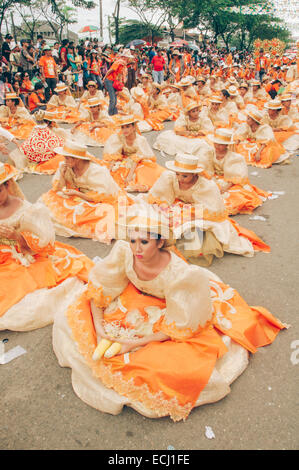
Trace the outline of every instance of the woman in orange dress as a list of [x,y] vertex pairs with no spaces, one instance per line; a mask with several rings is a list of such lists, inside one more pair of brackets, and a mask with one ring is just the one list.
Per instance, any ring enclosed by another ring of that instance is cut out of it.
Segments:
[[[252,232],[240,226],[228,216],[230,206],[223,197],[218,186],[218,180],[213,181],[199,163],[197,157],[187,154],[178,153],[173,161],[166,162],[167,171],[162,174],[146,196],[142,197],[143,201],[156,207],[169,217],[175,235],[178,240],[175,244],[185,257],[196,259],[196,264],[211,265],[214,256],[221,258],[225,252],[248,257],[254,256],[255,251],[271,251],[268,246]],[[233,193],[231,197],[241,205],[243,197]],[[241,191],[236,184],[236,193]],[[141,197],[136,199],[141,203]]]
[[149,114],[146,118],[146,121],[151,125],[152,129],[158,131],[163,129],[163,121],[175,119],[178,117],[169,109],[167,101],[165,97],[162,93],[164,86],[157,83],[152,83],[151,88],[148,99],[148,106]]
[[54,313],[63,311],[69,305],[74,302],[83,291],[84,284],[87,280],[88,272],[93,265],[92,261],[76,249],[70,246],[55,241],[55,234],[53,226],[47,212],[38,204],[32,204],[26,201],[18,185],[15,181],[16,171],[11,165],[0,163],[0,330],[28,331],[45,326],[53,322]]
[[120,132],[114,134],[106,141],[103,152],[103,158],[101,163],[107,167],[118,185],[127,191],[147,192],[164,170],[164,168],[157,164],[155,155],[145,137],[139,134],[136,124],[139,120],[132,115],[119,118],[118,125],[121,129]]
[[204,137],[209,133],[214,131],[214,127],[209,117],[205,113],[201,113],[201,107],[199,103],[195,101],[190,101],[186,106],[181,114],[175,122],[174,129],[161,132],[158,136],[153,147],[158,150],[164,152],[169,155],[174,155],[179,152],[185,152],[188,148],[188,153],[195,155],[200,159],[198,160],[206,159],[211,147]]
[[7,93],[5,96],[5,104],[0,107],[0,122],[3,128],[6,129],[14,135],[17,139],[22,140],[28,138],[32,130],[36,123],[32,117],[27,109],[26,109],[18,95],[15,93]]
[[250,307],[237,291],[206,269],[188,263],[169,248],[169,231],[155,211],[142,211],[129,215],[124,237],[129,241],[120,240],[116,242],[109,255],[98,262],[90,273],[88,287],[81,297],[63,314],[56,315],[53,330],[53,347],[60,366],[72,367],[72,386],[77,396],[89,405],[103,412],[119,414],[125,404],[150,419],[169,415],[173,421],[185,420],[195,407],[220,400],[230,392],[230,384],[247,368],[249,353],[255,353],[259,347],[272,343],[284,325],[263,307]]
[[42,195],[40,200],[48,209],[54,224],[56,234],[65,237],[79,237],[88,238],[105,243],[110,244],[114,234],[115,222],[119,208],[123,204],[130,204],[131,200],[127,196],[118,186],[108,171],[97,159],[87,152],[87,147],[72,141],[66,141],[64,147],[55,149],[57,153],[64,156],[64,161],[60,163],[59,167],[52,180],[52,189]]
[[97,146],[103,146],[107,140],[115,131],[116,126],[115,122],[105,109],[103,107],[103,102],[98,98],[90,98],[87,102],[87,111],[82,112],[83,116],[81,120],[72,127],[71,134],[84,145]]
[[57,84],[56,88],[54,90],[56,94],[53,94],[48,102],[47,106],[47,110],[55,113],[55,118],[57,122],[70,123],[74,123],[81,119],[81,112],[77,108],[77,104],[75,100],[71,94],[69,88],[65,83],[62,82]]
[[263,168],[268,168],[270,167],[286,154],[286,152],[282,145],[277,142],[271,126],[267,123],[263,123],[264,117],[262,113],[256,108],[252,108],[247,114],[246,122],[239,125],[235,131],[234,136],[236,151],[245,157],[247,164]]

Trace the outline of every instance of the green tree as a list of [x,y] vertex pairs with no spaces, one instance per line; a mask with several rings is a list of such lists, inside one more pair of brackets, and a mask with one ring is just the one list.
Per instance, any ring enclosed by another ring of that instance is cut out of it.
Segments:
[[2,44],[3,40],[2,30],[3,24],[4,19],[7,18],[10,9],[15,6],[21,4],[25,5],[29,5],[30,4],[30,0],[0,0],[0,44]]
[[[135,20],[127,20],[121,19],[119,26],[119,34],[118,38],[120,43],[125,45],[135,39],[151,38],[151,43],[155,42],[158,38],[162,37],[163,33],[162,29],[154,25],[149,23],[145,25],[141,21]],[[111,29],[112,34],[115,34],[114,25]]]

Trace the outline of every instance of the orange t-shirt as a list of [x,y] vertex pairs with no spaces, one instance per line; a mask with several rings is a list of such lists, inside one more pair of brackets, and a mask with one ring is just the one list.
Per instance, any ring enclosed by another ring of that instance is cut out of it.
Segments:
[[56,64],[56,63],[53,57],[52,56],[46,57],[48,56],[42,56],[39,61],[39,66],[43,68],[45,78],[55,78],[56,76],[55,72]]
[[106,79],[113,81],[117,80],[122,81],[123,81],[124,72],[125,64],[121,61],[115,61],[110,68],[110,72],[109,73],[106,77]]
[[[30,111],[32,111],[37,108],[37,104],[41,103],[40,98],[39,100],[39,96],[36,92],[32,92],[34,93],[31,93],[28,99],[28,106]],[[40,95],[43,100],[45,100],[45,98],[43,94]]]

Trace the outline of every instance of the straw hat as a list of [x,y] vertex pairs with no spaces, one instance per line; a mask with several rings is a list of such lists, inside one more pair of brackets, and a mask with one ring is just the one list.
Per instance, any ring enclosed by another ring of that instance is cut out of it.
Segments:
[[8,92],[10,93],[6,93],[5,96],[5,100],[20,100],[20,97],[14,92]]
[[199,82],[204,82],[205,83],[206,82],[206,78],[203,76],[198,76],[200,77],[196,78],[196,81]]
[[94,157],[93,156],[87,152],[87,147],[83,145],[77,143],[77,142],[69,140],[66,140],[64,146],[62,147],[55,148],[54,151],[60,155],[73,157],[76,158],[85,160],[89,160]]
[[144,74],[140,76],[140,80],[144,79],[142,78],[150,79],[151,77],[149,74],[145,73]]
[[1,185],[10,179],[14,177],[18,174],[17,169],[12,166],[6,163],[4,163],[0,162],[0,185]]
[[53,121],[55,120],[55,113],[45,110],[41,110],[41,109],[35,113],[34,116],[35,120],[38,122],[43,122],[44,120]]
[[232,96],[236,96],[238,95],[238,91],[236,87],[237,86],[232,85],[227,89],[228,93]]
[[261,82],[257,80],[254,79],[250,81],[250,84],[253,86],[260,86],[261,84]]
[[117,124],[118,126],[122,126],[130,124],[139,122],[139,119],[133,115],[128,115],[124,116],[121,116],[118,120]]
[[239,88],[244,88],[248,89],[249,87],[248,83],[244,82],[241,82],[239,86]]
[[198,102],[194,101],[191,101],[185,106],[184,111],[187,113],[196,108],[200,108],[200,104]]
[[181,173],[202,173],[204,170],[204,168],[198,164],[198,158],[192,155],[188,154],[179,153],[175,156],[175,160],[167,161],[164,165],[170,170]]
[[145,93],[142,88],[137,86],[137,87],[132,88],[130,91],[131,94],[134,99],[137,98],[145,96]]
[[209,101],[212,103],[217,103],[221,104],[222,103],[222,99],[220,95],[212,95],[210,99],[209,97]]
[[151,86],[160,90],[160,91],[164,89],[165,85],[160,84],[156,82],[153,82],[151,85]]
[[263,114],[257,109],[253,109],[249,111],[248,111],[247,115],[255,121],[260,124],[263,118]]
[[180,51],[178,49],[174,49],[172,52],[172,55],[176,55],[181,56],[182,55]]
[[126,49],[124,49],[123,52],[120,53],[120,57],[125,57],[131,59],[135,59],[135,58],[130,52],[130,50]]
[[292,99],[292,94],[290,93],[286,93],[280,96],[280,101],[291,101]]
[[282,109],[282,105],[280,100],[276,99],[270,101],[265,104],[265,108],[269,109],[278,110]]
[[[118,227],[125,229],[125,238],[127,238],[129,230],[133,230],[146,232],[151,234],[158,235],[167,240],[171,239],[171,232],[169,224],[169,220],[161,213],[152,208],[150,205],[146,206],[142,205],[135,205],[129,208],[126,216],[123,221],[119,220],[117,222]],[[120,236],[120,233],[117,234]]]
[[96,82],[92,80],[88,81],[88,82],[86,86],[87,86],[87,88],[90,86],[97,86]]
[[234,143],[233,138],[233,131],[229,129],[223,128],[219,128],[215,130],[214,134],[208,135],[208,137],[212,142],[226,145],[230,145]]
[[236,77],[229,77],[228,82],[231,84],[237,84],[238,83],[236,79],[234,78]]
[[95,97],[96,98],[92,98],[88,99],[87,107],[88,105],[89,109],[90,107],[101,106],[102,104],[101,100],[100,99]]
[[54,90],[57,94],[58,93],[68,90],[68,86],[65,83],[61,82],[60,84],[59,82]]

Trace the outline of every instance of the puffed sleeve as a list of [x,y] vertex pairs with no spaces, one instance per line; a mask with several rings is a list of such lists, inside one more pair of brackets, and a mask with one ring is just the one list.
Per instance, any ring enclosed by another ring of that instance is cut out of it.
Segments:
[[144,159],[145,158],[155,159],[156,158],[154,153],[147,140],[145,137],[138,134],[137,133],[136,139],[136,143],[138,147],[138,155],[142,155]]
[[275,137],[272,128],[267,124],[264,124],[260,125],[255,134],[256,141],[262,143],[266,143],[270,141],[274,141],[275,139]]
[[182,259],[175,262],[176,266],[175,270],[171,270],[165,291],[166,307],[165,314],[158,325],[158,329],[172,338],[172,339],[183,340],[190,338],[208,323],[212,317],[212,303],[210,294],[209,279],[206,270],[194,265],[187,265]]
[[173,183],[173,179],[175,176],[174,172],[166,170],[160,176],[156,181],[150,190],[148,194],[148,201],[150,204],[167,202],[166,203],[169,205],[173,204],[175,200],[175,195]]
[[248,169],[245,158],[240,154],[234,152],[230,152],[229,157],[224,164],[224,179],[235,184],[246,184],[248,181]]
[[[120,188],[112,177],[108,169],[107,168],[91,162],[88,169],[83,176],[84,176],[84,184],[90,191],[94,191],[100,194],[110,194],[117,195],[121,190]],[[79,182],[83,181],[83,177],[81,177]]]
[[121,294],[128,284],[128,278],[126,274],[126,264],[127,254],[130,248],[127,242],[120,240],[116,242],[108,256],[97,262],[91,270],[89,274],[88,289],[88,297],[94,301],[99,308],[106,308],[117,296]]
[[186,130],[186,120],[184,114],[181,113],[177,120],[175,122],[174,129],[174,133],[177,130]]
[[118,134],[112,134],[107,140],[105,143],[103,151],[103,159],[106,160],[117,160],[122,159],[122,142]]
[[245,140],[248,138],[249,134],[249,130],[248,126],[246,122],[244,122],[240,124],[239,125],[235,131],[234,136],[240,139]]
[[55,240],[55,230],[47,209],[41,203],[29,204],[20,220],[20,227],[19,229],[28,246],[36,253],[41,252],[52,252]]

